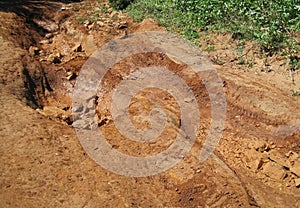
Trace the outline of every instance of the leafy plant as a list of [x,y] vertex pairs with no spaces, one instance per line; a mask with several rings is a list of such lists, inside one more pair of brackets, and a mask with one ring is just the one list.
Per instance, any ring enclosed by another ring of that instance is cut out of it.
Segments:
[[77,16],[75,17],[78,24],[84,24],[84,23],[86,20],[86,18],[82,16]]
[[296,70],[300,69],[300,58],[296,56],[291,56],[289,62],[290,67],[292,70]]
[[139,21],[148,17],[155,18],[161,24],[167,27],[169,30],[176,31],[184,36],[189,40],[193,40],[199,37],[198,32],[203,31],[228,32],[232,33],[232,37],[241,40],[246,39],[251,40],[255,40],[259,43],[262,52],[271,55],[279,51],[284,52],[290,56],[299,50],[299,43],[294,39],[293,35],[299,33],[300,25],[300,4],[299,0],[215,0],[136,0],[126,10],[130,15]]
[[300,96],[300,91],[294,91],[293,93],[292,91],[292,96]]
[[215,49],[213,45],[209,45],[205,47],[204,50],[207,51],[213,51]]
[[123,10],[124,9],[128,6],[134,1],[132,0],[109,0],[110,5],[115,9]]

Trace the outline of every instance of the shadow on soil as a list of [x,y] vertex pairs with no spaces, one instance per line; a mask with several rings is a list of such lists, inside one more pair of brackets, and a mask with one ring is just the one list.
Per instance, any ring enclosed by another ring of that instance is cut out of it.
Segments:
[[51,19],[52,14],[56,11],[60,9],[62,3],[66,4],[74,2],[79,2],[83,0],[49,0],[41,1],[19,0],[1,0],[0,3],[0,11],[5,12],[12,12],[16,14],[21,17],[25,18],[27,23],[33,26],[35,25],[32,20],[35,18],[36,19]]

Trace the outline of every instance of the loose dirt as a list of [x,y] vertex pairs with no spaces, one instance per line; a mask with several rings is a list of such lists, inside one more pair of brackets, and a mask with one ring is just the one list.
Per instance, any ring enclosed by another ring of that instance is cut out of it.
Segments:
[[164,91],[152,89],[144,90],[137,94],[132,101],[129,110],[133,124],[138,128],[144,129],[149,126],[147,116],[155,105],[164,107],[170,122],[158,139],[148,145],[143,145],[123,138],[114,125],[109,109],[112,92],[125,75],[144,66],[163,66],[180,75],[191,88],[196,96],[201,114],[201,123],[197,139],[189,154],[178,165],[166,172],[146,177],[127,177],[111,173],[94,162],[82,148],[72,125],[73,119],[71,114],[73,89],[82,66],[91,54],[109,40],[135,32],[148,31],[165,31],[165,29],[149,18],[138,24],[123,13],[114,11],[107,7],[107,2],[95,1],[72,2],[64,1],[1,1],[0,6],[0,67],[0,139],[0,207],[300,207],[300,96],[292,96],[292,92],[300,91],[300,71],[294,71],[291,78],[285,59],[277,54],[266,59],[254,42],[244,42],[242,53],[239,48],[241,43],[229,35],[211,34],[203,34],[199,41],[204,52],[211,60],[222,79],[227,101],[226,123],[223,135],[213,154],[207,161],[200,163],[197,157],[207,135],[211,120],[209,96],[204,84],[182,63],[176,62],[165,54],[153,53],[138,54],[127,58],[116,64],[102,82],[107,84],[98,91],[96,103],[99,128],[106,136],[109,143],[120,152],[136,156],[145,156],[158,153],[169,147],[173,142],[180,125],[180,110],[174,98]]

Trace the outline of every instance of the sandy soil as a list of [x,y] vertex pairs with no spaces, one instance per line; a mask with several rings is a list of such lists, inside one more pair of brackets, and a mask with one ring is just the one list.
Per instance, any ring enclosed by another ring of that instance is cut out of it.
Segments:
[[[104,80],[106,87],[99,90],[96,105],[99,127],[113,147],[124,153],[139,156],[145,156],[158,153],[168,147],[173,141],[180,125],[180,113],[178,105],[170,95],[160,90],[141,91],[135,98],[130,106],[131,119],[137,127],[142,129],[148,127],[147,116],[154,104],[164,108],[171,121],[159,138],[149,145],[142,145],[125,139],[117,130],[108,111],[114,87],[133,70],[146,66],[164,66],[181,76],[194,92],[202,115],[199,133],[192,149],[179,164],[167,171],[153,176],[143,177],[127,177],[107,171],[92,160],[83,149],[72,126],[73,118],[71,114],[73,89],[82,66],[91,54],[109,40],[135,32],[148,31],[166,31],[150,18],[138,24],[125,14],[102,8],[107,4],[96,1],[89,1],[70,3],[62,1],[22,1],[18,2],[2,1],[0,5],[0,63],[0,103],[1,107],[0,128],[0,207],[300,207],[300,96],[292,96],[292,92],[300,91],[300,75],[298,70],[293,73],[293,82],[287,67],[286,60],[278,54],[266,59],[254,42],[243,42],[243,53],[240,52],[241,43],[229,35],[203,34],[199,40],[202,50],[211,60],[223,81],[223,88],[226,93],[227,104],[226,121],[223,136],[211,157],[202,164],[197,158],[210,124],[210,102],[207,91],[201,81],[181,63],[176,62],[166,55],[157,53],[147,53],[129,57],[114,66]],[[213,46],[213,50],[207,50],[207,46]]]

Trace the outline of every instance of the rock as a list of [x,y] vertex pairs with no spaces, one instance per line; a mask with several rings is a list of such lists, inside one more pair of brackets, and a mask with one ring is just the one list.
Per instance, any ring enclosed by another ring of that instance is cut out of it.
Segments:
[[88,20],[85,20],[84,22],[84,26],[87,27],[92,23]]
[[67,5],[63,5],[61,8],[61,11],[63,11],[71,9],[71,7]]
[[300,163],[296,161],[295,162],[292,168],[290,168],[290,171],[296,175],[300,177]]
[[67,71],[67,77],[66,77],[69,81],[76,78],[78,76],[73,72],[69,71],[68,73]]
[[249,167],[254,170],[259,170],[262,166],[264,163],[262,159],[258,159],[256,160],[255,160],[249,163]]
[[82,47],[80,43],[78,44],[76,44],[71,50],[74,52],[82,52]]
[[257,160],[262,160],[262,157],[265,157],[254,149],[250,149],[245,151],[244,150],[244,154],[247,159],[247,161],[250,161],[250,163],[254,163]]
[[127,21],[121,21],[118,26],[118,29],[125,29],[129,26],[128,25]]
[[109,28],[109,33],[112,35],[118,35],[119,33],[115,30],[117,29],[112,28],[110,30]]
[[286,173],[282,166],[281,166],[278,164],[274,162],[270,162],[272,161],[269,162],[264,165],[262,170],[265,175],[269,176],[269,177],[274,179],[279,180],[283,179],[286,175]]
[[43,44],[49,44],[51,42],[47,39],[43,40],[42,40],[38,43]]
[[289,159],[291,162],[296,161],[299,157],[299,156],[296,152],[290,151],[285,155],[289,158]]
[[38,25],[38,26],[42,28],[48,32],[53,32],[57,30],[58,30],[59,27],[58,26],[56,23],[50,20],[34,19],[33,18],[33,22]]
[[120,22],[116,21],[112,23],[112,26],[115,28],[120,29],[124,29],[128,27],[128,25],[126,21],[122,21]]
[[294,180],[295,182],[295,186],[298,188],[300,188],[300,178],[298,178]]
[[61,59],[60,61],[61,57],[61,54],[59,53],[55,53],[57,54],[50,54],[47,59],[48,62],[52,63],[57,64],[61,63]]
[[108,16],[113,19],[114,17],[118,16],[118,12],[116,11],[112,11],[110,15]]
[[93,23],[87,26],[88,30],[97,29],[94,27],[98,25],[94,22]]
[[194,99],[190,97],[186,98],[184,98],[184,102],[189,103],[194,101]]
[[44,36],[46,37],[44,38],[49,39],[53,37],[53,33],[49,33]]
[[85,50],[86,55],[89,56],[97,50],[97,46],[96,45],[94,39],[92,35],[90,35],[86,36],[84,39],[83,37],[82,44],[82,48],[84,52]]
[[30,46],[29,50],[29,54],[32,56],[34,56],[39,55],[40,49],[38,47]]
[[277,155],[270,155],[269,158],[271,160],[284,167],[290,168],[291,166],[289,162],[289,161],[284,158]]
[[254,147],[256,151],[263,153],[263,152],[267,152],[271,149],[270,148],[265,142],[258,141],[257,140],[253,146]]
[[39,110],[37,111],[46,116],[47,116],[61,119],[66,120],[70,117],[70,113],[54,106],[44,106],[43,110]]
[[95,23],[101,27],[103,27],[105,25],[102,21],[98,21]]
[[257,151],[259,151],[265,148],[266,147],[266,143],[265,142],[258,139],[256,140],[255,140],[249,144],[249,148],[252,148],[256,150]]

